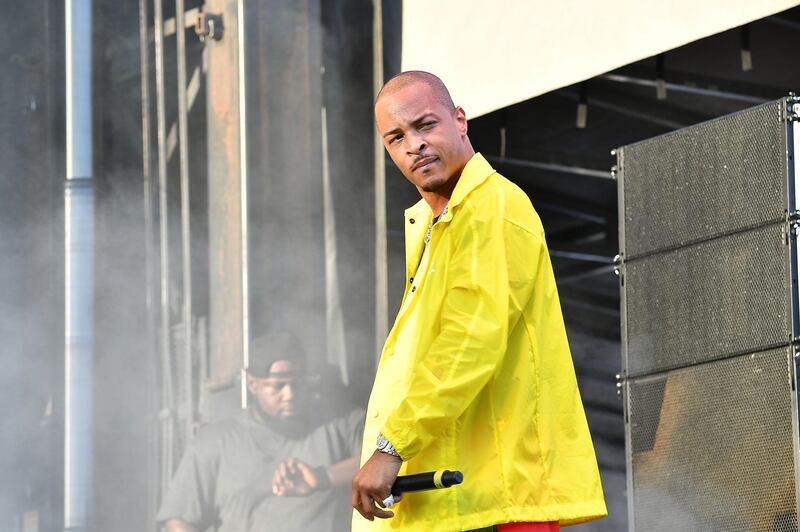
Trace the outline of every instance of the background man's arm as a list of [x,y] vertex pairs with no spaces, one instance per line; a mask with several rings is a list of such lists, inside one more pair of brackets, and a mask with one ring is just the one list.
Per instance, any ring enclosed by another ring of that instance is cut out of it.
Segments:
[[171,519],[166,522],[164,528],[165,532],[201,532],[199,529],[183,521],[175,519]]
[[357,455],[327,466],[315,468],[296,458],[291,458],[283,462],[277,467],[272,480],[272,492],[277,496],[306,496],[317,490],[349,485],[354,475],[358,470],[361,456]]
[[346,485],[350,485],[354,475],[358,471],[360,463],[360,454],[354,456],[331,465],[328,469],[328,473],[331,481],[331,485],[335,487]]

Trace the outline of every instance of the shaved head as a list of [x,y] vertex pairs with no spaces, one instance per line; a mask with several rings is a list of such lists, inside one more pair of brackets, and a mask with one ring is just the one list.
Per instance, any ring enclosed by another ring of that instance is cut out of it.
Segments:
[[423,71],[407,71],[396,75],[386,82],[376,98],[375,106],[384,98],[392,95],[410,85],[417,83],[421,83],[427,86],[436,100],[443,105],[446,109],[451,110],[455,108],[453,101],[448,90],[440,78],[433,74]]
[[376,127],[386,149],[396,166],[417,189],[435,213],[441,212],[450,196],[463,169],[474,153],[467,134],[467,121],[463,109],[455,106],[447,89],[441,79],[431,73],[420,71],[408,71],[395,76],[384,85],[375,102],[375,115]]

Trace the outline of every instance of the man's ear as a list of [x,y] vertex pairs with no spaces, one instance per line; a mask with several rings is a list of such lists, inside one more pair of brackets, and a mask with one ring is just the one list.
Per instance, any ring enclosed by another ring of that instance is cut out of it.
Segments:
[[248,390],[251,394],[255,394],[256,392],[256,378],[255,378],[248,373],[245,373],[246,377],[246,385]]
[[458,106],[455,109],[455,116],[458,126],[460,134],[467,135],[468,125],[465,112],[462,107]]

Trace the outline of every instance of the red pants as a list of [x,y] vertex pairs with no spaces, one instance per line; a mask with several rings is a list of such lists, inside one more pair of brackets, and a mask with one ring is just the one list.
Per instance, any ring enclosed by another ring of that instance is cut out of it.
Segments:
[[538,522],[536,523],[512,523],[496,525],[497,532],[560,532],[560,527],[558,522]]
[[559,522],[553,522],[543,522],[523,523],[519,522],[494,525],[494,526],[473,530],[468,532],[560,532]]

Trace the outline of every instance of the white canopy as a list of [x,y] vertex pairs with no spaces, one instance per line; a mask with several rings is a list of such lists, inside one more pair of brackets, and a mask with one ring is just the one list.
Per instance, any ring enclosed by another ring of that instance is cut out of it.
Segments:
[[448,86],[456,103],[464,108],[469,117],[474,117],[589,78],[702,38],[773,14],[800,4],[799,0],[551,0],[404,0],[403,17],[402,70],[427,70],[440,76]]

